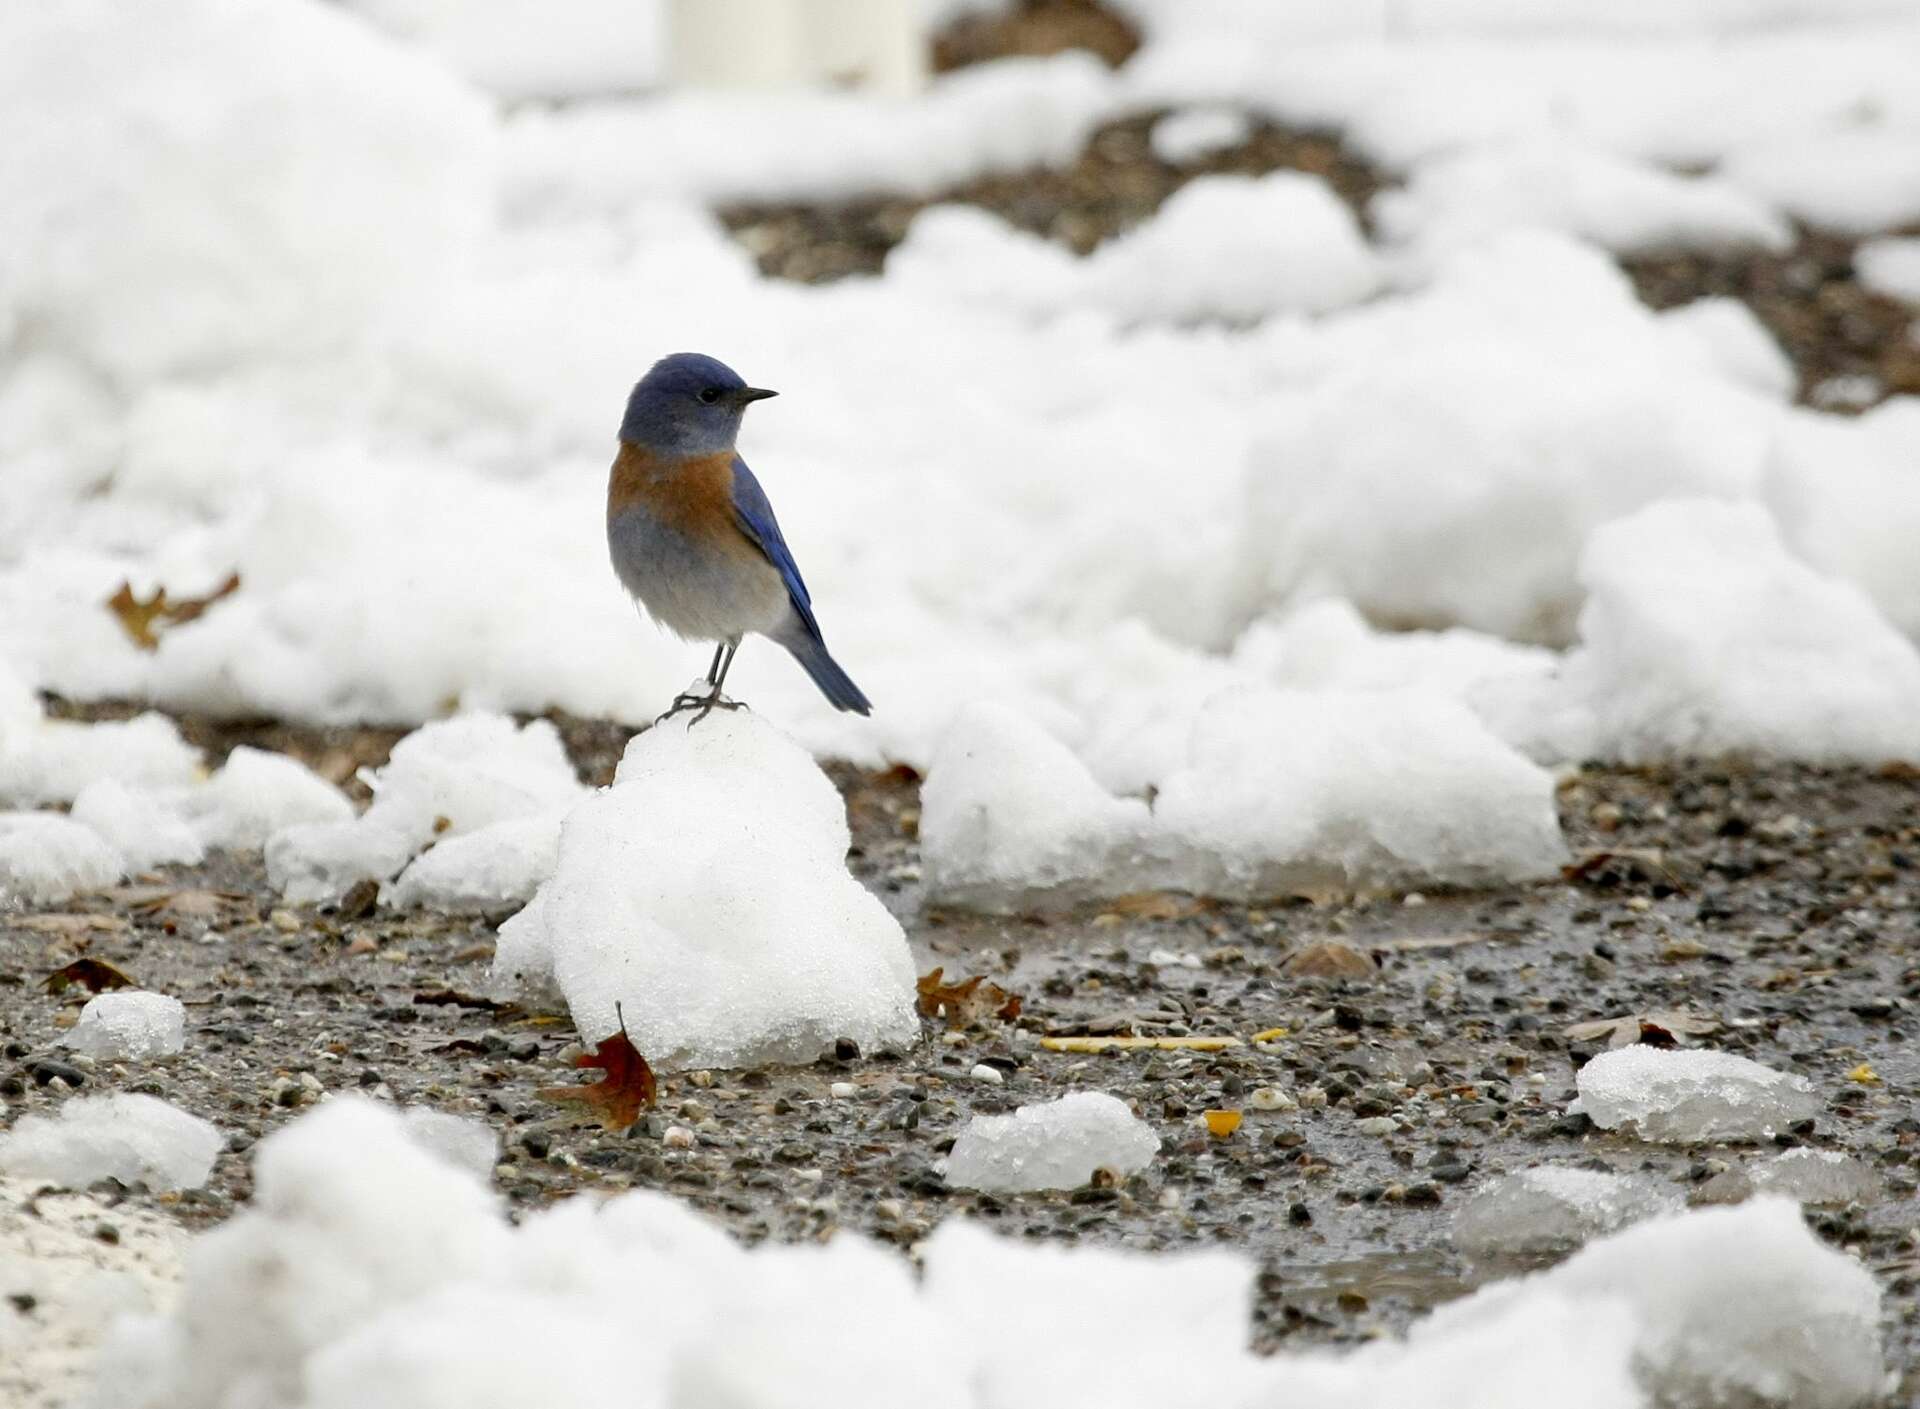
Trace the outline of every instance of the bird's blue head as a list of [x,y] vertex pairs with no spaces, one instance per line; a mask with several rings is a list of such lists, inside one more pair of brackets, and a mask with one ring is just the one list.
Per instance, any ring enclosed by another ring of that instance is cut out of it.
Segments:
[[659,360],[632,390],[620,430],[620,440],[660,454],[690,458],[732,450],[748,403],[777,395],[772,391],[748,386],[738,374],[715,358],[695,353],[675,353]]

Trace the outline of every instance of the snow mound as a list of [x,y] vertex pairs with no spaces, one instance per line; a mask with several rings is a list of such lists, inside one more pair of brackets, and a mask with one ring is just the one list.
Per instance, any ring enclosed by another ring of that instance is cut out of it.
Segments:
[[206,847],[197,831],[165,797],[126,786],[110,777],[88,784],[73,801],[69,815],[75,821],[89,827],[120,854],[127,870],[135,872],[166,864],[195,864],[204,858]]
[[133,1092],[108,1095],[69,1097],[54,1116],[24,1115],[0,1139],[0,1174],[53,1180],[70,1187],[81,1188],[109,1177],[127,1185],[140,1181],[156,1191],[197,1188],[204,1184],[225,1141],[214,1125],[154,1097]]
[[1686,500],[1656,504],[1594,533],[1582,557],[1580,575],[1591,596],[1581,616],[1582,643],[1562,668],[1560,710],[1568,735],[1535,751],[1636,762],[1731,754],[1830,763],[1920,759],[1920,652],[1881,615],[1859,587],[1823,576],[1788,553],[1772,521],[1758,506]]
[[924,875],[930,899],[973,909],[1015,912],[1078,903],[1110,892],[1152,889],[1160,877],[1147,861],[1153,821],[1145,801],[1110,796],[1069,749],[1028,719],[1001,705],[975,704],[960,711],[937,746],[921,792],[920,842]]
[[656,1068],[737,1067],[813,1060],[846,1037],[866,1051],[902,1046],[918,1037],[913,964],[900,924],[845,868],[849,836],[842,798],[808,754],[749,711],[715,713],[695,726],[684,713],[635,737],[629,744],[613,785],[574,808],[562,825],[558,865],[495,956],[495,980],[511,991],[555,981],[583,1038],[596,1043],[624,1024],[633,1042]]
[[104,1061],[136,1061],[173,1055],[185,1050],[185,1006],[177,999],[163,994],[131,990],[97,994],[84,1005],[77,1023],[62,1039],[64,1046]]
[[1406,188],[1381,193],[1373,207],[1383,238],[1410,247],[1414,257],[1429,267],[1452,253],[1514,228],[1550,229],[1581,237],[1619,255],[1675,248],[1714,250],[1757,248],[1778,251],[1792,243],[1791,227],[1769,206],[1722,180],[1681,176],[1646,163],[1561,139],[1545,138],[1514,145],[1475,148],[1419,164]]
[[1769,405],[1704,362],[1698,348],[1641,305],[1621,273],[1602,253],[1552,233],[1517,230],[1449,259],[1425,289],[1347,315],[1323,332],[1311,378],[1267,398],[1246,463],[1240,524],[1239,586],[1247,619],[1323,596],[1344,596],[1372,622],[1395,628],[1465,626],[1516,640],[1560,644],[1570,639],[1583,594],[1575,570],[1593,529],[1656,500],[1684,494],[1742,498],[1754,492],[1765,461]]
[[1182,165],[1245,142],[1252,132],[1252,121],[1242,110],[1202,105],[1169,113],[1154,124],[1149,139],[1154,155],[1169,165]]
[[1503,1176],[1475,1190],[1453,1215],[1453,1239],[1462,1250],[1475,1259],[1518,1258],[1563,1253],[1646,1218],[1678,1210],[1680,1198],[1647,1179],[1583,1169],[1545,1166]]
[[1735,1140],[1761,1140],[1819,1113],[1820,1101],[1810,1081],[1732,1054],[1694,1049],[1666,1050],[1636,1044],[1595,1056],[1578,1070],[1578,1097],[1568,1110],[1583,1113],[1604,1129],[1629,1128],[1642,1139],[1670,1143],[1700,1143]]
[[73,802],[90,784],[107,779],[131,786],[159,786],[190,783],[197,775],[202,761],[199,751],[186,743],[172,720],[152,712],[129,720],[92,723],[39,719],[37,702],[33,719],[7,723],[0,730],[0,803],[28,806]]
[[355,816],[353,806],[344,793],[292,756],[244,746],[234,749],[223,766],[204,788],[186,794],[185,807],[201,841],[209,848],[260,850],[272,835],[291,826],[347,823]]
[[1761,1192],[1781,1195],[1804,1204],[1840,1204],[1869,1201],[1879,1196],[1884,1186],[1879,1176],[1860,1160],[1840,1152],[1801,1148],[1788,1151],[1748,1171],[1753,1186]]
[[126,871],[121,856],[89,827],[68,817],[38,812],[0,812],[0,905],[10,901],[41,903],[62,900],[77,892],[104,888],[117,882]]
[[1887,297],[1920,306],[1920,236],[1877,238],[1863,244],[1855,251],[1854,262],[1857,277],[1864,286]]
[[923,790],[922,841],[930,900],[1009,913],[1163,888],[1241,899],[1423,885],[1479,886],[1547,878],[1565,863],[1551,776],[1500,741],[1462,704],[1427,690],[1273,690],[1242,688],[1221,693],[1203,705],[1193,726],[1188,765],[1165,778],[1153,805],[1109,796],[1080,761],[1038,726],[996,706],[963,710],[936,753]]
[[947,1160],[946,1181],[954,1187],[1004,1193],[1080,1188],[1102,1167],[1124,1177],[1146,1168],[1161,1145],[1160,1139],[1117,1098],[1106,1093],[1078,1092],[1047,1102],[1022,1106],[1007,1116],[974,1116],[960,1133]]
[[1324,692],[1246,690],[1226,692],[1207,704],[1195,726],[1190,766],[1166,780],[1155,803],[1155,817],[1178,849],[1184,888],[1195,893],[1245,898],[1411,884],[1482,885],[1528,881],[1555,875],[1566,860],[1550,776],[1497,740],[1464,705],[1422,691]]
[[1869,1403],[1881,1383],[1877,1287],[1864,1268],[1817,1242],[1785,1199],[1658,1219],[1593,1243],[1552,1272],[1486,1287],[1419,1322],[1404,1341],[1384,1338],[1349,1354],[1253,1356],[1248,1349],[1256,1264],[1233,1251],[1162,1255],[1004,1239],[954,1218],[924,1243],[920,1279],[896,1253],[845,1234],[822,1246],[740,1246],[678,1202],[653,1192],[566,1201],[508,1224],[500,1203],[472,1178],[420,1147],[398,1114],[352,1097],[330,1102],[259,1142],[253,1203],[193,1246],[177,1311],[121,1323],[108,1343],[92,1403],[100,1409],[169,1409],[182,1404],[270,1403],[290,1409],[504,1409],[551,1396],[573,1403],[824,1403],[855,1409],[892,1407],[937,1342],[941,1366],[920,1397],[938,1409],[1006,1409],[1038,1402],[1146,1405],[1185,1402],[1203,1365],[1211,1401],[1234,1406],[1311,1403],[1370,1409],[1441,1403],[1512,1409],[1539,1404],[1543,1386],[1571,1409],[1644,1409],[1646,1402],[1849,1409]]
[[361,775],[375,797],[358,819],[283,829],[266,848],[270,879],[290,899],[309,902],[336,899],[360,880],[390,881],[418,854],[414,869],[386,892],[392,904],[482,908],[525,899],[552,868],[559,814],[585,795],[552,722],[536,719],[522,726],[501,713],[471,712],[423,725],[395,744],[386,765]]

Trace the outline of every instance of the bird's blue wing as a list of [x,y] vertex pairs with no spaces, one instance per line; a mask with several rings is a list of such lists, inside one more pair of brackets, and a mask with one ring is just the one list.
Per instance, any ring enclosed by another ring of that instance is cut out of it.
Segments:
[[812,612],[809,593],[780,530],[774,511],[763,489],[742,458],[736,456],[733,461],[732,500],[737,524],[748,539],[756,545],[780,573],[796,612],[811,635],[818,639],[820,632]]

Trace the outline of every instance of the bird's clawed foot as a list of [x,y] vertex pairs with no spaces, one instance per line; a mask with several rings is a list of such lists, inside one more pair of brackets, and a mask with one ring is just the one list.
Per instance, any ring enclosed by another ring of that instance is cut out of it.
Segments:
[[732,711],[746,707],[744,702],[727,698],[716,690],[709,694],[683,694],[676,696],[669,710],[656,718],[655,725],[662,723],[667,719],[690,709],[698,710],[687,727],[692,728],[714,710]]

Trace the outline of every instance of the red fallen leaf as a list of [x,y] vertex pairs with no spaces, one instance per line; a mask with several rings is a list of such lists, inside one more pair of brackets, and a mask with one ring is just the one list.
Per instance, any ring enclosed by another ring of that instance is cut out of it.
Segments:
[[627,1129],[637,1121],[641,1112],[654,1106],[657,1099],[656,1079],[644,1057],[632,1046],[624,1027],[624,1019],[615,1008],[621,1024],[619,1031],[600,1042],[592,1053],[582,1053],[573,1060],[576,1068],[598,1068],[605,1073],[601,1080],[588,1085],[541,1088],[536,1094],[551,1101],[587,1106],[604,1129],[615,1131]]
[[1673,1049],[1678,1045],[1676,1037],[1672,1031],[1655,1023],[1643,1019],[1639,1024],[1638,1044],[1663,1049]]
[[954,984],[942,983],[944,967],[937,967],[917,980],[919,1013],[927,1017],[945,1016],[949,1029],[963,1029],[981,1024],[985,1017],[992,1016],[1010,1022],[1019,1016],[1022,1006],[1021,997],[978,975]]
[[233,573],[212,592],[203,597],[170,600],[164,587],[157,588],[151,597],[144,600],[134,597],[130,582],[124,582],[106,603],[135,645],[143,651],[154,651],[159,646],[157,628],[181,624],[196,619],[215,603],[238,590],[240,583],[239,574]]
[[60,994],[75,983],[95,994],[112,989],[138,987],[137,981],[115,966],[103,960],[89,957],[75,960],[47,977],[42,984],[49,995]]

